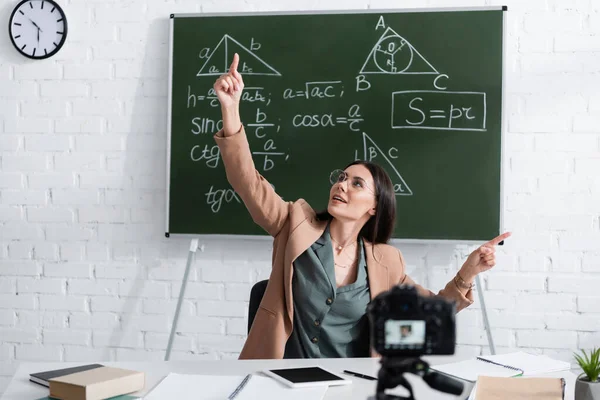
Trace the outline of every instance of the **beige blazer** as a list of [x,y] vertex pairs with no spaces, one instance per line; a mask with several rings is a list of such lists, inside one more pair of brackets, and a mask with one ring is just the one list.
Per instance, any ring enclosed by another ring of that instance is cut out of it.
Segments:
[[[255,168],[244,128],[241,126],[240,132],[224,138],[221,130],[214,137],[219,148],[225,168],[228,181],[242,200],[254,221],[273,237],[272,269],[267,288],[254,320],[253,324],[239,358],[244,359],[283,359],[285,346],[293,328],[293,300],[292,285],[293,261],[314,243],[322,234],[326,227],[327,221],[316,221],[316,211],[303,199],[287,202],[277,195],[270,184]],[[436,294],[416,284],[405,272],[405,262],[400,251],[391,245],[383,244],[371,244],[365,240],[366,259],[371,299],[398,284],[413,284],[421,295],[431,296]],[[458,311],[473,303],[473,298],[471,290],[463,296],[452,280],[438,294],[456,302]],[[377,356],[373,350],[372,355]]]

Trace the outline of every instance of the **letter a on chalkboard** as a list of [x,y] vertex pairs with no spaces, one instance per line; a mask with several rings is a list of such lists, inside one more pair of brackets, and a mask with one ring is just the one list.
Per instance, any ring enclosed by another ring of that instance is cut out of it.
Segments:
[[227,72],[234,54],[238,53],[240,57],[240,64],[237,70],[244,75],[262,75],[281,76],[280,73],[264,61],[253,52],[227,34],[226,33],[210,54],[208,58],[196,76],[201,76],[220,75]]
[[387,28],[369,54],[361,69],[360,74],[439,74],[437,70],[425,59],[415,47],[391,28]]

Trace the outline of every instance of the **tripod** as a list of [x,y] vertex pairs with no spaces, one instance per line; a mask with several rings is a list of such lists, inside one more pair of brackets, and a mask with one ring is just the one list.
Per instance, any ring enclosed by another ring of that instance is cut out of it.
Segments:
[[[411,373],[419,376],[432,388],[442,392],[456,395],[460,395],[463,390],[463,383],[429,369],[429,364],[417,357],[399,358],[394,358],[382,357],[381,362],[381,367],[378,374],[378,381],[374,400],[399,400],[403,399],[410,400],[415,400],[411,385],[403,375],[405,373]],[[385,390],[394,388],[400,385],[408,390],[410,397],[403,397],[384,393]]]

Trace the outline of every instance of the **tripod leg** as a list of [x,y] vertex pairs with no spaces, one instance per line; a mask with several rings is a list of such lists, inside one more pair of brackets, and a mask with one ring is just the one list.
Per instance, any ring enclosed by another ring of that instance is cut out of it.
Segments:
[[411,384],[408,381],[404,376],[401,376],[400,379],[400,385],[404,387],[408,390],[409,394],[409,397],[404,398],[410,400],[415,400]]
[[[403,375],[404,371],[397,370],[395,371],[391,370],[390,375],[394,377],[382,380],[380,374],[377,386],[376,395],[376,400],[415,400],[411,384],[406,379]],[[409,397],[403,397],[395,395],[386,394],[384,389],[392,389],[398,386],[401,386],[407,389],[409,393]]]
[[165,356],[165,361],[169,360],[174,338],[176,331],[181,307],[184,296],[186,286],[193,256],[198,248],[198,239],[192,239],[187,259],[186,267],[180,290],[179,297],[170,334]]
[[481,310],[485,329],[487,336],[491,354],[494,355],[496,354],[495,348],[488,318],[487,311],[484,298],[483,289],[479,275],[476,275],[476,282],[477,290],[479,298],[481,305]]

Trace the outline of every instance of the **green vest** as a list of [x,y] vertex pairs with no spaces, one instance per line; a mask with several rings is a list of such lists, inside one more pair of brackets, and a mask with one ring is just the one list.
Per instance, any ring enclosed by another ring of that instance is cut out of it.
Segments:
[[339,288],[336,287],[333,249],[328,225],[322,236],[293,262],[294,271],[292,285],[294,304],[294,328],[286,346],[284,358],[334,358],[369,357],[369,326],[366,310],[370,297],[364,246],[362,240],[358,241],[359,250],[357,278],[355,282]]

